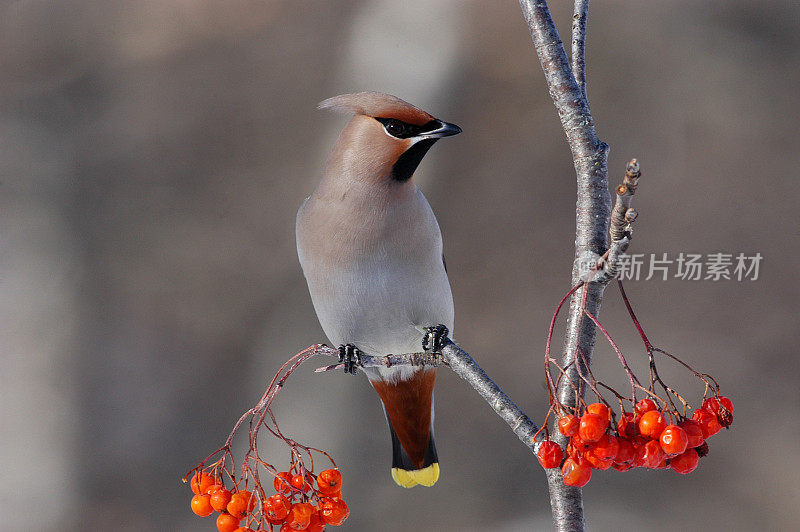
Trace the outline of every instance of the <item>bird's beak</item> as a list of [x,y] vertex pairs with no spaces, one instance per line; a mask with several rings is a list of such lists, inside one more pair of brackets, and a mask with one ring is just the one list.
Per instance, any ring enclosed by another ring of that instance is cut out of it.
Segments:
[[429,138],[439,138],[451,136],[461,133],[462,129],[458,126],[454,124],[441,121],[437,120],[439,126],[435,129],[426,132],[421,136]]

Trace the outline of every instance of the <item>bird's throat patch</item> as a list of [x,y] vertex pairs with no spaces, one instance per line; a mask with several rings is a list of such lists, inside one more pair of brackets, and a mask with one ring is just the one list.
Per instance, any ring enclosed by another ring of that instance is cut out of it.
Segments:
[[430,148],[439,138],[426,138],[415,143],[399,157],[392,169],[391,178],[396,181],[404,182],[411,178],[422,159]]

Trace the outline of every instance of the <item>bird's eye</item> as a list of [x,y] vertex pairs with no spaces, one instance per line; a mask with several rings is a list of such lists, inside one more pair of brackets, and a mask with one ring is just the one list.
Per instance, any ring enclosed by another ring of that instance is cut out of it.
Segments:
[[399,121],[395,120],[391,120],[385,126],[388,133],[396,137],[400,137],[405,132],[405,127],[403,123]]

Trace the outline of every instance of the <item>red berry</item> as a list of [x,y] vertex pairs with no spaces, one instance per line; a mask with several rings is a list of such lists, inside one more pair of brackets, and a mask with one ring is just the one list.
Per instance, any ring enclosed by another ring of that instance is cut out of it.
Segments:
[[326,500],[323,504],[320,513],[323,521],[328,524],[335,526],[339,526],[346,520],[350,513],[347,504],[341,499],[335,499],[331,500]]
[[300,530],[305,530],[310,523],[311,516],[314,512],[314,508],[308,503],[297,503],[292,506],[286,519],[286,525],[292,528]]
[[214,510],[210,503],[210,496],[206,494],[202,495],[194,495],[190,502],[190,506],[192,511],[199,516],[205,517],[211,514]]
[[659,437],[659,441],[662,448],[667,455],[677,455],[683,453],[687,448],[689,439],[687,433],[680,427],[676,425],[667,425]]
[[310,522],[306,529],[306,532],[321,532],[325,529],[326,523],[322,519],[319,512],[314,512],[311,517]]
[[578,417],[572,414],[561,417],[558,421],[558,428],[561,433],[565,436],[569,437],[577,435],[579,427],[580,421]]
[[609,419],[609,408],[605,404],[601,403],[593,403],[587,406],[586,412],[589,413],[595,414],[605,419]]
[[219,512],[225,511],[227,506],[230,501],[232,494],[229,490],[222,488],[212,492],[210,496],[210,502],[213,509]]
[[702,444],[704,440],[703,432],[701,426],[697,421],[691,419],[687,419],[678,424],[686,433],[688,437],[688,441],[687,448],[695,448]]
[[305,492],[312,488],[309,483],[306,479],[304,474],[299,473],[293,476],[290,480],[291,486],[301,492]]
[[637,449],[636,461],[640,463],[644,467],[655,469],[661,464],[665,457],[665,454],[658,441],[652,439]]
[[218,516],[216,523],[219,532],[234,532],[239,526],[241,519],[235,517],[227,513],[223,513]]
[[591,478],[591,468],[587,462],[581,460],[577,461],[572,458],[567,458],[562,467],[562,473],[564,484],[570,486],[582,487],[586,485]]
[[319,473],[317,477],[317,483],[319,490],[323,495],[330,496],[337,492],[341,492],[342,476],[338,469],[328,469]]
[[716,415],[721,426],[726,427],[731,426],[733,419],[733,406],[731,400],[724,396],[707,398],[703,403],[702,407]]
[[236,529],[235,528],[234,532],[254,532],[253,529],[252,529],[248,527],[240,527]]
[[276,494],[266,499],[264,506],[264,510],[268,518],[281,521],[285,519],[288,514],[291,507],[291,503],[287,498],[287,497],[281,494]]
[[207,473],[203,472],[204,473],[196,473],[191,480],[190,485],[192,491],[196,494],[202,495],[207,493],[208,489],[212,486],[216,484],[213,477]]
[[281,493],[288,494],[293,493],[290,483],[292,476],[289,472],[279,472],[273,481],[273,485],[276,492]]
[[636,403],[635,407],[636,413],[640,416],[646,412],[658,409],[657,404],[651,399],[647,398],[643,399]]
[[614,435],[608,434],[604,434],[602,438],[596,443],[592,453],[600,459],[605,460],[613,461],[619,450],[619,441]]
[[677,472],[681,474],[687,474],[693,471],[697,466],[699,462],[699,454],[693,449],[688,449],[687,451],[671,459],[671,467]]
[[563,453],[561,447],[556,443],[550,440],[546,440],[541,443],[537,452],[537,457],[542,467],[546,469],[558,467],[561,463],[563,459]]
[[733,406],[732,401],[728,398],[724,396],[719,396],[717,397],[711,397],[704,400],[702,407],[712,412],[713,413],[718,414],[720,410],[720,406],[722,406],[733,414]]
[[637,435],[637,429],[634,414],[630,412],[622,412],[621,416],[617,424],[617,429],[620,435],[621,436],[630,439]]
[[720,431],[722,427],[719,422],[715,414],[705,409],[701,408],[702,409],[696,409],[693,414],[692,419],[699,423],[703,433],[704,439],[707,439]]
[[572,446],[576,451],[583,452],[590,450],[594,445],[594,443],[585,441],[579,436],[577,435],[572,437],[570,441]]
[[643,413],[640,418],[638,423],[638,427],[640,434],[651,439],[657,439],[666,427],[667,423],[663,415],[658,410],[650,410]]
[[578,434],[583,441],[592,443],[598,441],[605,433],[609,423],[608,419],[591,413],[587,413],[580,417],[580,422]]
[[630,465],[634,460],[636,453],[634,446],[629,440],[620,438],[618,440],[618,450],[614,460],[615,464],[623,464]]
[[590,464],[592,468],[600,470],[605,470],[611,467],[614,461],[603,459],[598,457],[594,449],[583,454],[583,458]]

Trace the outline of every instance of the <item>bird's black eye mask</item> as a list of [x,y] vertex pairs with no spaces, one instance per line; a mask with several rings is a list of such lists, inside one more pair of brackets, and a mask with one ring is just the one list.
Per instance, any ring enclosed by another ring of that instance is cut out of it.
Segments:
[[400,139],[406,139],[419,136],[439,129],[443,125],[437,120],[432,120],[421,126],[410,124],[404,122],[393,118],[387,118],[375,117],[375,119],[383,125],[386,132],[391,136]]

